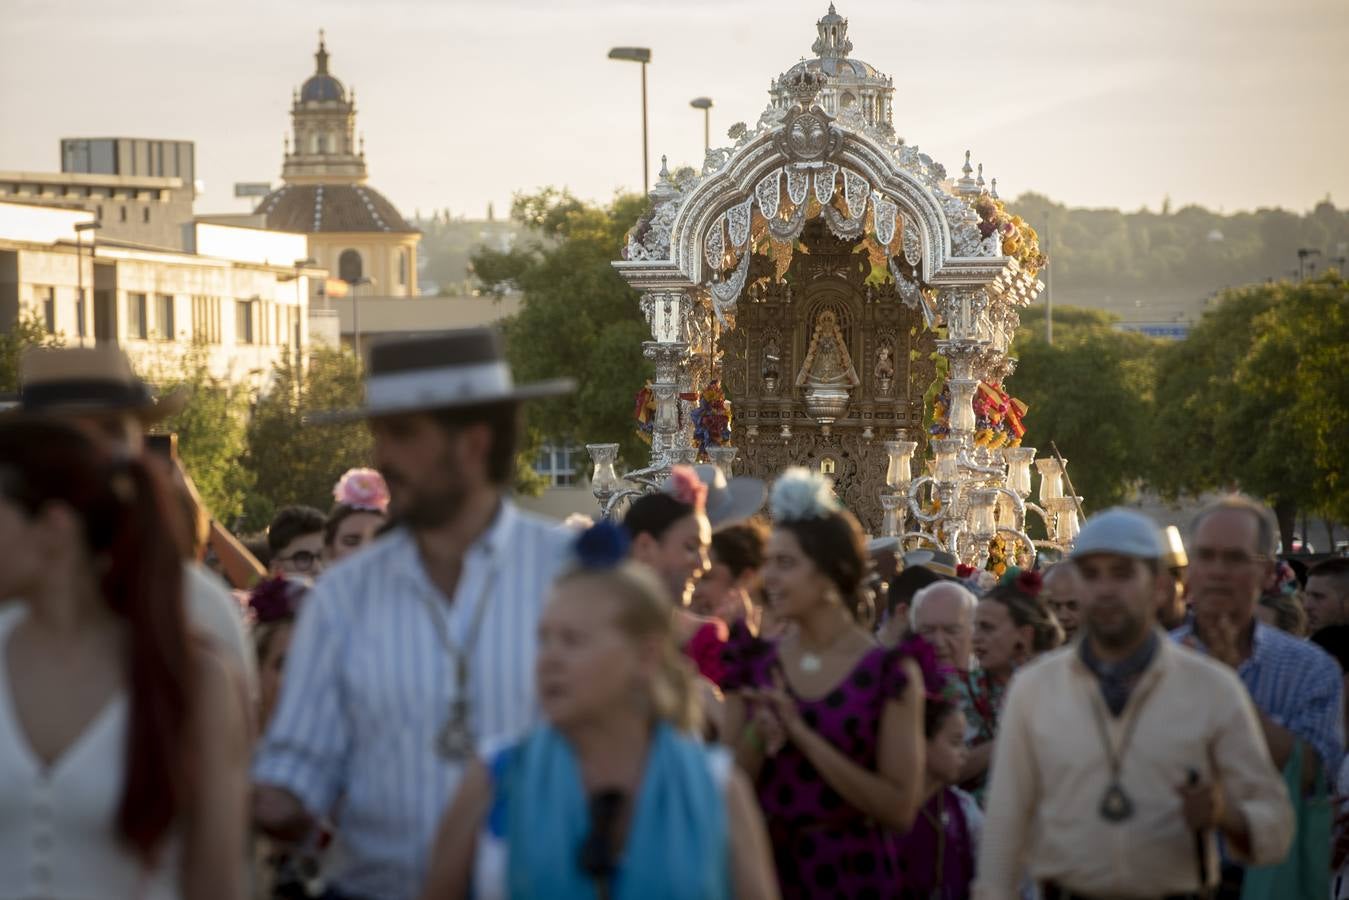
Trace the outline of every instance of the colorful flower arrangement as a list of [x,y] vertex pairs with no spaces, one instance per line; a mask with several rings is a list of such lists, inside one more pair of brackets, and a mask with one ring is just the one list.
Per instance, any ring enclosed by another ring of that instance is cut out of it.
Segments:
[[996,450],[1005,447],[1019,447],[1026,431],[1023,421],[1029,407],[1022,401],[1012,397],[1004,391],[1001,384],[979,383],[973,402],[976,419],[976,430],[974,440],[976,445]]
[[1048,259],[1041,250],[1037,232],[1019,216],[1009,214],[1002,201],[983,194],[974,202],[973,207],[981,220],[979,227],[981,236],[986,239],[996,233],[1000,235],[1002,253],[1015,259],[1032,275],[1049,263]]
[[1008,571],[1012,561],[1011,549],[1007,538],[1000,534],[992,539],[989,544],[989,557],[986,569],[996,576],[1001,577]]
[[732,410],[730,401],[726,397],[719,381],[714,379],[698,396],[697,405],[690,414],[694,429],[694,437],[700,451],[704,452],[710,447],[717,447],[729,444],[731,437]]

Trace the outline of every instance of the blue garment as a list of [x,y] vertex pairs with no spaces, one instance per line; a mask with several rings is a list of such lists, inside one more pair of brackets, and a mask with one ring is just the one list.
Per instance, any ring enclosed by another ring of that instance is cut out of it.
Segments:
[[[724,792],[712,774],[711,755],[726,752],[720,748],[710,748],[661,723],[654,731],[638,794],[625,802],[636,803],[610,885],[609,896],[617,900],[723,900],[731,896],[729,838]],[[581,867],[581,853],[591,829],[591,815],[576,757],[566,740],[553,728],[544,725],[491,762],[495,797],[486,825],[490,832],[507,835],[507,883],[511,900],[592,900],[599,895],[594,881]]]
[[[1252,654],[1238,667],[1237,672],[1258,710],[1315,748],[1328,778],[1338,771],[1344,754],[1344,733],[1342,713],[1342,675],[1337,662],[1314,644],[1297,638],[1257,620],[1252,639]],[[1172,632],[1172,637],[1179,641],[1193,634],[1193,625],[1186,625]]]
[[288,654],[280,702],[253,764],[253,781],[290,789],[314,815],[335,814],[342,852],[329,881],[343,893],[392,900],[413,900],[421,890],[439,820],[457,790],[463,767],[439,757],[434,741],[447,719],[455,688],[453,661],[441,643],[431,608],[439,608],[453,644],[463,646],[479,602],[487,602],[470,661],[470,719],[479,740],[514,741],[538,721],[534,674],[537,621],[552,580],[568,558],[573,535],[504,502],[494,522],[465,555],[462,573],[452,603],[429,581],[412,534],[401,528],[324,573],[302,607]]

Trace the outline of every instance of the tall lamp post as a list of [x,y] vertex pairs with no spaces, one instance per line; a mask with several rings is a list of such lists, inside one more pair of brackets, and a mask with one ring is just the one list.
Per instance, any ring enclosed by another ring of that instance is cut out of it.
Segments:
[[[78,332],[81,346],[84,346],[87,329],[86,319],[87,313],[87,306],[83,281],[83,265],[82,242],[83,233],[87,231],[92,232],[101,229],[101,222],[96,220],[89,222],[82,222],[75,225],[77,248],[77,277],[78,291],[77,296]],[[91,261],[94,255],[94,235],[91,234],[90,240],[91,250]]]
[[373,286],[377,282],[368,277],[363,277],[348,281],[352,291],[353,333],[353,346],[358,360],[361,360],[361,333],[359,319],[359,287],[368,285]]
[[710,110],[713,105],[712,99],[707,97],[699,97],[690,101],[690,106],[695,109],[701,109],[704,113],[704,147],[705,155],[710,149]]
[[[1297,255],[1299,263],[1298,269],[1299,281],[1305,280],[1307,273],[1307,259],[1312,256],[1321,256],[1321,250],[1314,248],[1308,248],[1302,247],[1297,249]],[[1311,263],[1311,273],[1314,274],[1315,270],[1315,263]]]
[[643,169],[643,195],[649,194],[648,114],[647,107],[646,66],[651,61],[652,53],[650,48],[638,47],[616,47],[609,50],[608,59],[637,62],[641,64],[642,110],[642,133],[643,149],[642,153]]

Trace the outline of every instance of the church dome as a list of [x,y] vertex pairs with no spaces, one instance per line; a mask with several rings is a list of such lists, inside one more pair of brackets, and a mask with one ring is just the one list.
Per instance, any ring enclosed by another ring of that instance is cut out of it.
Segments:
[[346,98],[345,90],[341,82],[329,73],[328,68],[329,55],[321,32],[319,47],[315,55],[316,63],[316,72],[301,86],[300,97],[301,102],[343,102]]
[[264,215],[267,229],[310,234],[328,232],[355,233],[369,232],[392,233],[414,233],[418,230],[410,225],[387,198],[369,186],[356,184],[287,184],[265,196],[256,209],[256,213]]

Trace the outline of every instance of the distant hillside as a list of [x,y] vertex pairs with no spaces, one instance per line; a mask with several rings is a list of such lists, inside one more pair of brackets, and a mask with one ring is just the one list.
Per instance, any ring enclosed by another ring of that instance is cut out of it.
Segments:
[[[1307,257],[1307,268],[1346,267],[1335,258],[1349,255],[1349,210],[1336,209],[1328,200],[1302,216],[1278,208],[1226,215],[1195,206],[1163,211],[1067,208],[1037,193],[1027,193],[1010,202],[1008,207],[1031,223],[1047,241],[1052,271],[1040,275],[1051,282],[1056,304],[1109,310],[1127,321],[1168,321],[1197,318],[1207,298],[1225,287],[1296,275],[1299,248],[1315,248],[1322,255]],[[473,251],[483,246],[506,251],[524,228],[509,219],[454,219],[443,213],[415,221],[424,233],[420,252],[422,281],[436,293],[462,294],[475,289],[468,263]]]
[[1346,268],[1341,258],[1349,254],[1349,210],[1338,210],[1327,200],[1304,216],[1273,208],[1226,215],[1192,205],[1176,210],[1124,212],[1113,209],[1070,209],[1039,194],[1027,193],[1009,203],[1010,209],[1030,222],[1047,242],[1051,273],[1042,273],[1041,278],[1052,277],[1053,300],[1058,304],[1111,310],[1126,321],[1161,321],[1197,317],[1207,297],[1225,287],[1297,276],[1299,247],[1319,250],[1321,255],[1306,257],[1306,269]]

